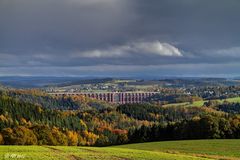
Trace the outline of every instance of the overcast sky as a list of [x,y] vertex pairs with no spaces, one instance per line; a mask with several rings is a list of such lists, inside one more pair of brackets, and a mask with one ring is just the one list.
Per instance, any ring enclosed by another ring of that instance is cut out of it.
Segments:
[[173,76],[240,76],[240,0],[0,0],[0,76],[11,75],[32,75],[37,76],[41,75],[62,76],[146,76],[150,77]]

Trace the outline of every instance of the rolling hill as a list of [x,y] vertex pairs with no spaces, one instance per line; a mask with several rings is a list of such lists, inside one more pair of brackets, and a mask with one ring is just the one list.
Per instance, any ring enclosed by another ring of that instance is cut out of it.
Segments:
[[42,159],[47,160],[62,160],[66,159],[75,160],[136,160],[207,160],[212,159],[231,160],[235,160],[240,159],[239,146],[240,140],[199,140],[177,141],[154,142],[146,143],[132,144],[115,146],[107,147],[77,147],[55,146],[0,146],[0,160],[7,159],[22,159],[31,160],[29,159],[40,160]]

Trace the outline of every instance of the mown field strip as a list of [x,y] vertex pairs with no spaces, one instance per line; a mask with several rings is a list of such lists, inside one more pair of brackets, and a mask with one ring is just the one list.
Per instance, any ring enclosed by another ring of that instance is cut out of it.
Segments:
[[159,152],[157,151],[163,152],[181,154],[186,154],[195,156],[206,157],[217,159],[240,159],[240,139],[228,139],[226,140],[192,140],[178,141],[174,141],[152,142],[148,143],[130,144],[128,145],[114,146],[117,147],[132,149],[154,151]]
[[207,160],[214,159],[231,160],[235,160],[240,159],[240,139],[233,139],[231,140],[197,140],[175,141],[154,142],[146,143],[132,144],[115,146],[105,147],[93,147],[61,146],[0,146],[0,160],[13,160],[17,159],[32,160]]
[[85,147],[53,146],[0,146],[0,159],[3,160],[11,159],[15,160],[19,159],[30,160],[164,160],[208,160],[211,158],[204,158],[187,155],[182,154],[168,153],[152,151],[145,151],[141,150],[124,148],[106,147],[99,148],[97,147]]

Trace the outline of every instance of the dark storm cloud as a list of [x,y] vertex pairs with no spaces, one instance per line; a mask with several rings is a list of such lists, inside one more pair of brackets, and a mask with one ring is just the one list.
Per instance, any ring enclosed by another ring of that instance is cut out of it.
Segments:
[[1,48],[9,49],[11,47],[20,50],[32,52],[36,50],[46,51],[47,50],[53,50],[67,51],[76,48],[90,48],[110,42],[115,39],[115,37],[122,32],[131,19],[131,16],[128,16],[128,4],[124,0],[120,1],[114,0],[90,0],[86,1],[76,0],[43,0],[39,1],[33,0],[1,0],[0,10],[1,22]]
[[[149,67],[153,74],[164,73],[166,72],[161,72],[161,68],[174,75],[180,73],[194,73],[194,69],[198,66],[198,72],[204,74],[216,70],[217,66],[227,66],[223,72],[236,72],[230,67],[237,66],[228,64],[236,64],[240,59],[240,21],[238,20],[240,16],[240,0],[234,0],[154,0],[46,0],[0,0],[0,75],[13,74],[35,74],[37,69],[42,74],[47,73],[50,69],[55,74],[78,75],[79,73],[87,74],[90,69],[92,74],[99,71],[99,66],[110,66],[120,71],[121,67],[126,69],[131,75],[135,71],[141,74],[147,70],[142,67]],[[103,67],[105,72],[112,73],[108,67]],[[177,66],[182,66],[181,70],[177,69],[173,69]],[[132,73],[127,69],[132,68]],[[207,64],[208,69],[204,68]]]
[[147,37],[148,35],[155,36],[158,38],[161,38],[161,36],[167,40],[176,41],[180,43],[186,43],[182,46],[200,49],[204,47],[220,47],[221,44],[223,48],[224,47],[228,47],[230,45],[239,45],[240,38],[235,34],[239,33],[240,21],[238,21],[240,14],[239,10],[240,6],[240,1],[236,0],[231,0],[227,1],[223,0],[179,0],[181,1],[173,0],[151,0],[146,4],[144,0],[139,0],[137,8],[140,15],[141,19],[144,23],[143,25],[139,25],[141,28],[135,32],[137,36],[141,33],[145,33]]

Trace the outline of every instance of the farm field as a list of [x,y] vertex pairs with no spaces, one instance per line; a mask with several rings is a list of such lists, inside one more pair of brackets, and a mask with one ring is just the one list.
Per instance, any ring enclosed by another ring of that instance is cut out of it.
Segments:
[[173,141],[151,142],[147,143],[131,144],[119,146],[122,148],[134,149],[148,151],[163,152],[179,154],[184,154],[196,156],[205,157],[216,159],[240,159],[240,139],[227,139],[223,140],[195,140]]
[[0,146],[0,160],[12,159],[41,160],[68,160],[66,159],[75,160],[192,160],[225,159],[230,159],[234,160],[236,159],[240,159],[240,152],[239,154],[240,146],[240,140],[194,140],[192,141],[172,141],[158,142],[144,143],[124,145],[107,147],[79,147],[57,146]]
[[85,147],[53,146],[0,146],[0,159],[3,160],[11,159],[38,160],[163,160],[161,159],[168,160],[205,160],[205,158],[201,158],[187,155],[175,154],[160,152],[150,151],[146,151],[134,149],[122,148],[104,147],[100,148],[96,147]]
[[[191,104],[190,102],[176,103],[168,104],[164,105],[164,107],[177,106],[182,106],[191,107],[196,106],[194,107],[199,107],[203,106],[205,102],[208,102],[206,101],[196,101]],[[225,101],[227,101],[233,103],[240,103],[240,97],[233,97],[235,98],[231,98],[223,99],[224,100],[217,99],[218,102],[223,103]]]

